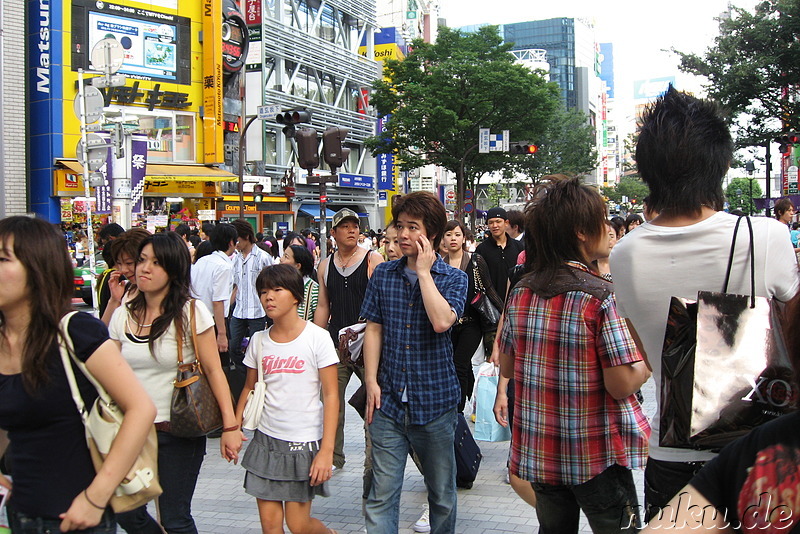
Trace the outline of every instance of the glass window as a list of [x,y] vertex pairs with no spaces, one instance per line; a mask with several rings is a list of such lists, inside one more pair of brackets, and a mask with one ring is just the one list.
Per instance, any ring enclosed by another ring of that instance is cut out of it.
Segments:
[[147,135],[148,141],[148,148],[147,161],[153,163],[195,163],[195,147],[196,139],[195,114],[170,110],[158,110],[150,111],[140,108],[128,106],[121,107],[108,107],[106,113],[106,119],[121,120],[126,124],[138,124],[137,132]]

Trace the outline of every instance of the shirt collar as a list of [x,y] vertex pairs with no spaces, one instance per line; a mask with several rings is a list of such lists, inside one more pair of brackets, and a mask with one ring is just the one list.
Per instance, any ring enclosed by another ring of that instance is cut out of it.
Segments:
[[[447,268],[447,264],[443,260],[441,256],[437,253],[436,255],[437,257],[434,263],[431,268],[431,271],[439,274],[443,274]],[[402,258],[389,262],[388,270],[403,271],[407,266],[407,257],[403,256]]]

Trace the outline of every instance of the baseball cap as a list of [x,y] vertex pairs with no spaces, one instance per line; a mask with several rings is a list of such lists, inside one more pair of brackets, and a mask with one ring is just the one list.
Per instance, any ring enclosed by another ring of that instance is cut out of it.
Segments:
[[347,208],[342,208],[333,215],[332,220],[332,227],[336,227],[346,219],[353,219],[356,223],[360,222],[359,216],[353,211]]
[[494,218],[501,218],[505,220],[508,219],[506,210],[500,207],[495,207],[488,210],[487,215],[487,221]]

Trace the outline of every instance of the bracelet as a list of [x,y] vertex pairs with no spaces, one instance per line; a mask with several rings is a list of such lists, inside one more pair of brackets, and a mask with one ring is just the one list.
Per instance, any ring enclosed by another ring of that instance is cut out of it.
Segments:
[[89,504],[96,508],[101,510],[105,510],[107,508],[104,506],[100,506],[96,504],[89,498],[87,488],[86,490],[85,488],[83,493],[85,498]]
[[239,425],[234,425],[236,426],[228,427],[224,427],[222,430],[222,432],[230,432],[239,430]]

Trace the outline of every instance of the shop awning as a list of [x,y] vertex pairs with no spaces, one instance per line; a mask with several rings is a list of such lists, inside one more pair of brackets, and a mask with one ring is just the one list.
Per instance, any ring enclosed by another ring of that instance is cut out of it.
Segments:
[[[221,182],[238,180],[238,176],[227,171],[213,167],[209,167],[204,165],[181,165],[159,164],[147,164],[146,171],[146,179],[156,181],[186,181],[209,182]],[[77,174],[83,174],[83,167],[78,161],[72,160],[58,159],[57,164],[67,168]]]
[[[313,218],[318,219],[320,214],[320,208],[319,204],[311,203],[306,203],[300,205],[299,211]],[[331,210],[326,208],[326,219],[331,221],[335,212]]]
[[147,164],[146,171],[146,179],[151,180],[182,181],[192,181],[221,182],[238,180],[238,176],[227,171],[212,167],[208,167],[203,165],[176,165],[154,164]]

